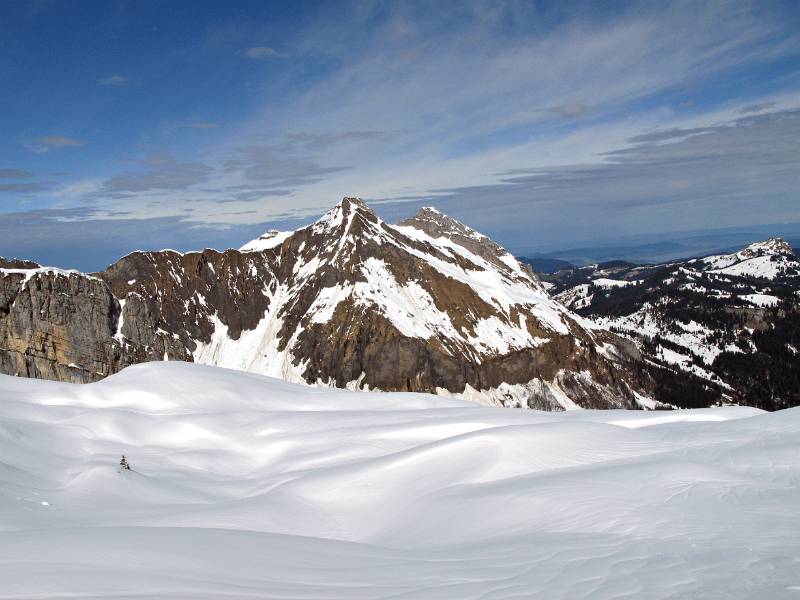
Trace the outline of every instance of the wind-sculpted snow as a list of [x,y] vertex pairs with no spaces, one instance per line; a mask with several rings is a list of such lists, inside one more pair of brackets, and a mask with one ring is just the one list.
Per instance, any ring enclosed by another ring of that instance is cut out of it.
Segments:
[[[683,411],[576,411],[557,413],[492,409],[431,395],[362,393],[299,386],[246,373],[185,363],[150,363],[131,367],[98,383],[81,386],[0,376],[0,598],[160,598],[430,599],[539,598],[795,598],[800,592],[800,408],[773,413],[740,407]],[[134,470],[118,473],[117,463],[124,452]]]

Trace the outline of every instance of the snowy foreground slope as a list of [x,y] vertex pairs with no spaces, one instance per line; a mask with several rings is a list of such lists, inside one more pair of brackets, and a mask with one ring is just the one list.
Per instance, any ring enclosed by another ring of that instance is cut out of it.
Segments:
[[[770,413],[742,407],[668,412],[614,411],[543,412],[494,409],[440,397],[407,393],[379,394],[308,388],[249,374],[184,363],[151,363],[131,367],[98,383],[82,386],[1,376],[0,389],[0,598],[286,598],[299,599],[450,598],[800,598],[800,408]],[[124,452],[135,470],[119,474],[116,465]]]

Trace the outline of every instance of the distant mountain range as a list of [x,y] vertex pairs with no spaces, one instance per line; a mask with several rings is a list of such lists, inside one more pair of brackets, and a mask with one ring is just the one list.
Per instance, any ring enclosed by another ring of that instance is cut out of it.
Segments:
[[573,267],[574,265],[567,261],[559,259],[543,257],[533,257],[531,258],[522,256],[517,258],[521,262],[529,266],[535,273],[554,273],[563,269]]
[[524,253],[523,261],[539,266],[536,272],[554,272],[556,263],[552,267],[548,261],[563,261],[572,265],[581,266],[614,260],[623,260],[635,263],[654,263],[712,255],[733,253],[746,245],[760,241],[772,236],[780,236],[795,248],[800,247],[800,224],[775,224],[752,227],[748,229],[726,229],[696,232],[679,232],[632,237],[611,243],[601,243],[546,252]]
[[384,222],[359,198],[345,198],[313,224],[291,232],[270,231],[236,250],[180,253],[172,250],[130,253],[102,272],[89,274],[40,266],[34,262],[0,259],[0,373],[73,382],[93,382],[137,362],[180,360],[238,369],[311,385],[366,390],[429,392],[494,405],[558,410],[570,408],[656,408],[733,402],[776,408],[798,403],[797,258],[784,240],[770,240],[733,254],[644,266],[621,261],[564,269],[539,277],[491,239],[430,207],[395,225]]
[[784,239],[772,238],[731,253],[650,265],[637,265],[619,260],[582,267],[572,267],[541,276],[556,300],[602,327],[634,339],[647,361],[663,367],[656,396],[660,401],[679,406],[705,406],[719,402],[743,403],[769,409],[777,409],[800,404],[800,259]]

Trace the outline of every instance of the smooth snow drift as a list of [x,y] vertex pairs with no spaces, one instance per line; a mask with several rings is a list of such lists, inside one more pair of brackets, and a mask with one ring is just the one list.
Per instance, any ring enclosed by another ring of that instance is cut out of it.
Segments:
[[[800,598],[800,408],[770,414],[743,407],[671,412],[579,411],[556,413],[494,409],[429,395],[360,393],[298,386],[254,375],[184,363],[151,363],[131,367],[101,382],[82,386],[0,376],[0,599],[99,598],[487,599],[492,598]],[[118,472],[120,455],[127,456],[134,471]]]

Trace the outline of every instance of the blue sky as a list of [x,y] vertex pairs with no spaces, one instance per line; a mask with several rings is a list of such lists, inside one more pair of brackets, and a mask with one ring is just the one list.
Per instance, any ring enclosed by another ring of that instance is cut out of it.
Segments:
[[25,1],[5,0],[0,8],[0,255],[29,257],[60,266],[98,269],[136,248],[237,247],[267,227],[290,228],[309,222],[345,195],[360,195],[389,219],[404,217],[429,203],[487,233],[519,254],[618,240],[635,235],[800,222],[800,4],[793,2],[568,3],[564,2],[379,2]]

